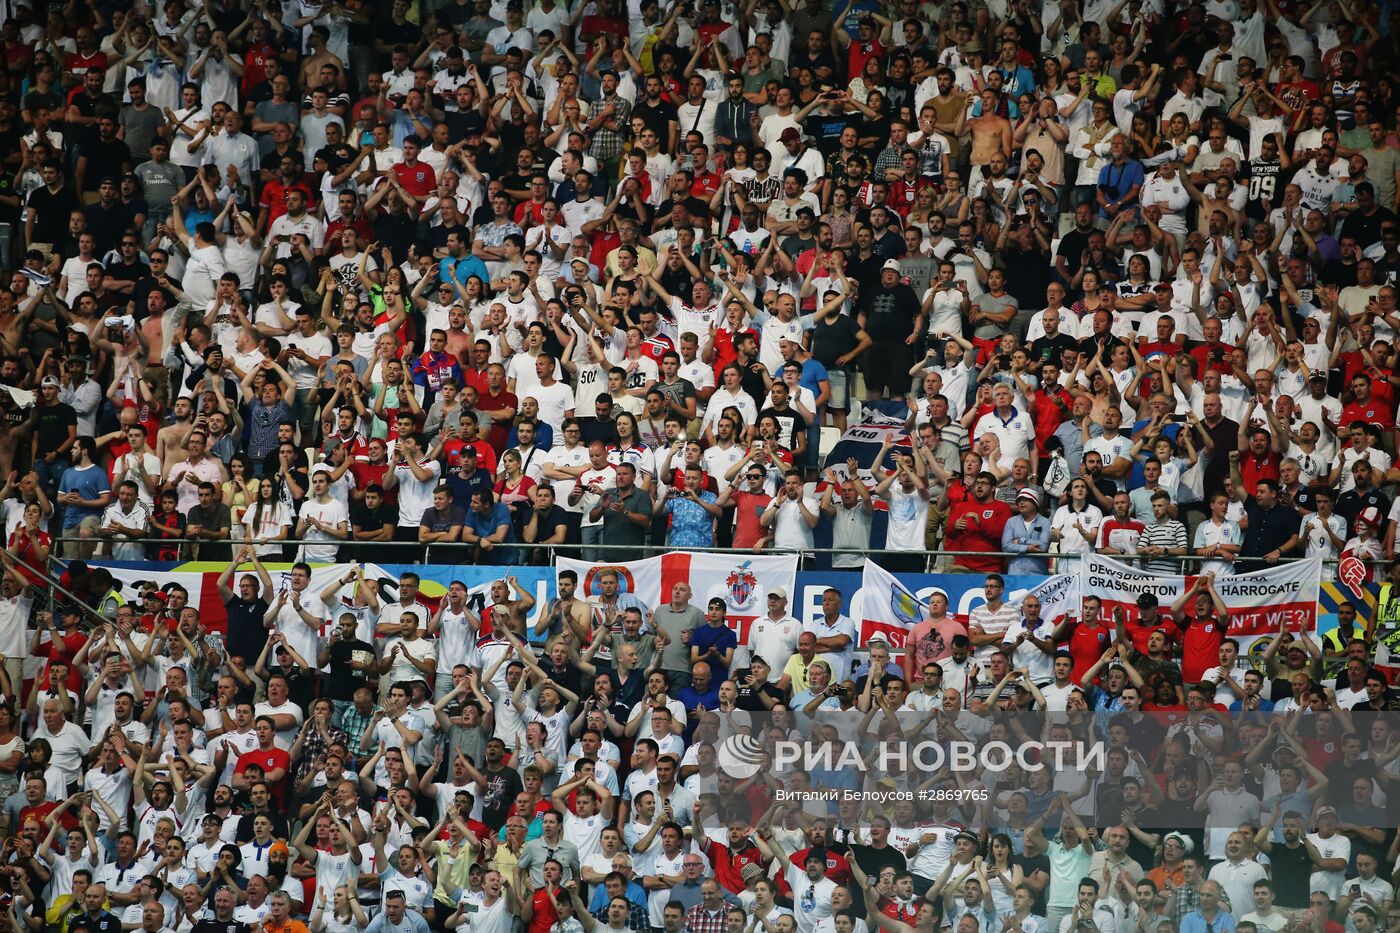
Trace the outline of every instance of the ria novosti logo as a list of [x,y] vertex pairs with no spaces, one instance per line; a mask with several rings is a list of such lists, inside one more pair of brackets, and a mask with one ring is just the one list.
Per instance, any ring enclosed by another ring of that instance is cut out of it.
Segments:
[[745,734],[734,734],[723,740],[716,749],[716,762],[720,770],[736,780],[746,780],[754,776],[765,764],[763,747],[759,740]]
[[739,781],[750,779],[763,768],[835,771],[849,769],[863,773],[872,769],[880,773],[913,770],[935,772],[947,767],[965,774],[980,771],[1002,772],[1013,766],[1029,771],[1046,769],[1103,771],[1107,747],[1102,742],[1028,741],[1014,745],[1003,742],[976,743],[967,741],[879,742],[868,748],[857,742],[811,742],[780,740],[772,744],[771,759],[763,743],[748,734],[733,734],[716,747],[716,764],[725,774]]

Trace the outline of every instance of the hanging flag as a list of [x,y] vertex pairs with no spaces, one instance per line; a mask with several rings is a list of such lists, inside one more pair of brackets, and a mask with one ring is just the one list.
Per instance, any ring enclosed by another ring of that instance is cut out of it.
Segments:
[[884,636],[892,648],[900,648],[904,646],[908,630],[928,616],[928,603],[920,599],[893,575],[867,558],[863,565],[860,614],[861,624],[860,641],[863,645],[875,634]]

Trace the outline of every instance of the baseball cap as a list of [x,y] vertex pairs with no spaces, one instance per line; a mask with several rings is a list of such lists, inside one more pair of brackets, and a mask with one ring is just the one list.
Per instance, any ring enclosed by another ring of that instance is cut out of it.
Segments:
[[1171,282],[1167,281],[1162,281],[1157,283],[1154,287],[1155,290],[1160,290],[1171,291],[1173,286]]
[[1338,814],[1335,808],[1331,806],[1325,806],[1318,809],[1316,813],[1316,818],[1319,820],[1326,816],[1330,816],[1336,818]]
[[887,259],[881,267],[882,271],[886,270],[890,270],[898,272],[902,271],[898,260],[892,259]]
[[59,387],[61,384],[57,378],[52,376],[48,376],[43,378],[41,383],[41,387]]
[[1159,605],[1159,601],[1156,595],[1151,593],[1141,593],[1135,602],[1139,608],[1155,607]]
[[779,141],[782,142],[796,141],[801,139],[801,132],[797,129],[793,127],[788,127],[779,135]]
[[775,587],[770,589],[768,595],[774,597],[786,600],[788,596],[786,589],[782,587]]

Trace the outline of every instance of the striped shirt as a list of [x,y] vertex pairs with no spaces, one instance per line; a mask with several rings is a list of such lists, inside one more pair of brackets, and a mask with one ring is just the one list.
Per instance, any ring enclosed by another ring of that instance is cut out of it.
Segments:
[[971,611],[968,618],[969,628],[977,628],[987,635],[996,635],[996,641],[974,648],[974,656],[979,661],[984,661],[1001,648],[1002,637],[1013,623],[1020,619],[1021,615],[1019,607],[1004,603],[998,610],[992,611],[985,605],[979,606]]
[[[1164,522],[1147,524],[1138,542],[1139,552],[1148,547],[1187,548],[1186,527],[1179,521],[1170,519]],[[1150,572],[1174,574],[1180,572],[1180,565],[1176,559],[1168,557],[1159,557],[1145,559],[1143,570]]]

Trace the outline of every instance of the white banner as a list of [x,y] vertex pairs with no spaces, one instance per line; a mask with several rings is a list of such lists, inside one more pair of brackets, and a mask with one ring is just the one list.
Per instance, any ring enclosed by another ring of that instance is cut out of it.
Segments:
[[558,571],[571,570],[579,576],[579,594],[594,598],[600,591],[598,577],[601,570],[615,570],[619,578],[619,592],[631,593],[645,606],[652,609],[669,602],[672,587],[677,583],[686,582],[692,590],[691,603],[703,612],[710,598],[719,597],[725,601],[727,622],[743,644],[746,640],[749,625],[767,610],[767,593],[776,587],[783,587],[791,600],[794,595],[797,566],[797,555],[760,556],[743,554],[692,554],[675,552],[637,561],[597,564],[561,557],[556,562]]

